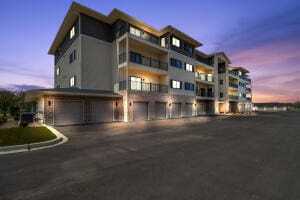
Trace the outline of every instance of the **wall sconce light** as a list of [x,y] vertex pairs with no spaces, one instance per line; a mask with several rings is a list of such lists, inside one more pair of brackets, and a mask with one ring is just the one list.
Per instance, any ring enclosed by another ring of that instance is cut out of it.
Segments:
[[171,107],[171,105],[173,104],[169,103],[169,107]]
[[130,108],[132,105],[131,101],[129,104]]
[[48,101],[48,106],[51,106],[51,101]]
[[115,106],[118,107],[118,102],[115,102]]
[[195,107],[197,106],[196,102],[195,105],[194,103]]

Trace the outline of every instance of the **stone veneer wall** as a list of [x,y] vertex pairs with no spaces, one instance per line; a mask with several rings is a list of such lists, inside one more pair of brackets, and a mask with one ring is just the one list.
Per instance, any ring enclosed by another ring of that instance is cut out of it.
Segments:
[[124,117],[123,112],[123,103],[122,98],[118,98],[100,97],[83,97],[77,96],[79,97],[65,96],[44,96],[44,120],[45,124],[54,124],[54,120],[53,116],[54,112],[54,101],[57,100],[83,100],[84,102],[84,119],[86,123],[90,123],[91,121],[91,102],[94,101],[112,101],[113,103],[113,107],[114,117],[113,121],[123,121]]

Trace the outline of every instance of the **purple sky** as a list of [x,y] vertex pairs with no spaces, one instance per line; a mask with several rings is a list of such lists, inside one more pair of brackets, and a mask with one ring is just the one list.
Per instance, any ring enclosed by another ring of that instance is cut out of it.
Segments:
[[[115,0],[83,1],[76,1],[107,15],[113,8],[117,8],[142,21],[159,29],[170,24],[197,39],[205,45],[199,49],[207,53],[212,53],[216,51],[225,51],[231,60],[233,66],[242,66],[250,70],[253,84],[253,92],[254,102],[266,102],[270,101],[293,102],[300,98],[300,1],[296,0],[243,0],[226,0],[222,1],[206,0],[165,1],[157,0],[148,1],[138,0],[133,1]],[[49,48],[72,1],[53,0],[49,1],[29,0],[0,0],[1,9],[0,16],[2,24],[0,42],[0,88],[16,90],[23,90],[42,87],[53,87],[53,57],[47,54]]]

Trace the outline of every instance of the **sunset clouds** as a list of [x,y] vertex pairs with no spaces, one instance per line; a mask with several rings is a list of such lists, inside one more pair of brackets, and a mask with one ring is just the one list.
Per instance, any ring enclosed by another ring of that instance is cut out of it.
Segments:
[[[226,52],[232,62],[232,66],[240,66],[249,69],[253,85],[253,102],[294,102],[300,97],[300,1],[292,0],[279,1],[264,0],[256,1],[250,0],[240,1],[236,0],[200,1],[191,1],[187,3],[180,1],[165,1],[155,0],[145,8],[145,1],[134,0],[126,2],[119,0],[105,1],[101,2],[89,0],[77,1],[107,15],[113,8],[117,8],[159,29],[170,24],[195,38],[205,45],[199,49],[205,52],[210,53],[221,51]],[[52,56],[46,54],[72,1],[64,1],[56,0],[39,2],[32,0],[25,1],[11,0],[9,1],[0,1],[0,6],[3,10],[0,14],[1,19],[7,19],[2,22],[5,28],[1,29],[0,46],[0,88],[15,90],[24,90],[44,87],[48,88],[53,86],[54,65]]]

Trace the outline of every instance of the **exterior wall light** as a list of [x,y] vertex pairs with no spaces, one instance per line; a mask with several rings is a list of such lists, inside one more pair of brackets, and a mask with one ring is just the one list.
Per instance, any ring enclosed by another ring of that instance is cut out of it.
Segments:
[[115,102],[115,106],[118,107],[118,102]]
[[171,105],[173,104],[169,103],[169,107],[171,107]]
[[129,104],[130,108],[132,105],[131,101]]
[[51,106],[51,101],[48,101],[48,106]]

